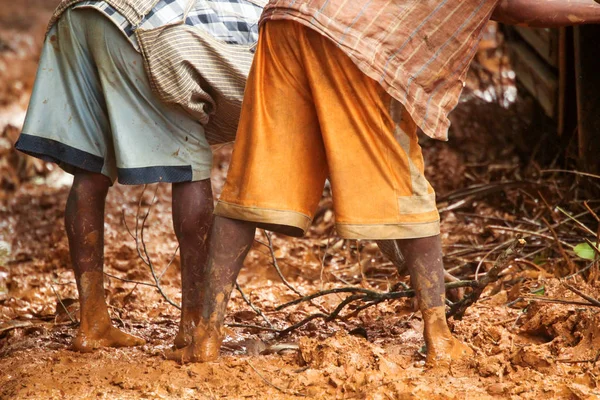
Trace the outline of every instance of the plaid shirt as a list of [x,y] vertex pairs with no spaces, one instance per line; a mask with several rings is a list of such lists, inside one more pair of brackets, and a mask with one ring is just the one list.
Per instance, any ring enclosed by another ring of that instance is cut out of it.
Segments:
[[[204,126],[206,138],[212,144],[234,141],[247,77],[253,58],[252,51],[258,39],[258,21],[266,0],[108,0],[100,1],[78,0],[61,0],[49,23],[49,31],[65,10],[71,7],[92,7],[102,12],[119,27],[141,54],[151,87],[155,95],[163,102],[174,107],[180,107]],[[185,9],[189,10],[184,21]]]
[[273,19],[291,19],[310,27],[336,42],[364,73],[381,84],[388,93],[402,103],[415,121],[428,136],[446,141],[449,124],[448,115],[458,102],[470,63],[476,52],[481,34],[499,0],[270,0],[264,11],[261,23]]
[[[229,44],[238,44],[245,45],[255,43],[258,39],[258,26],[257,22],[262,12],[262,7],[247,0],[196,0],[195,4],[186,17],[185,24],[205,31],[217,39]],[[94,8],[110,18],[114,24],[122,30],[135,48],[140,51],[135,32],[136,29],[148,30],[180,22],[184,16],[185,9],[190,0],[160,0],[142,20],[138,26],[133,26],[126,18],[107,2],[99,0],[87,0],[76,4],[73,8]]]

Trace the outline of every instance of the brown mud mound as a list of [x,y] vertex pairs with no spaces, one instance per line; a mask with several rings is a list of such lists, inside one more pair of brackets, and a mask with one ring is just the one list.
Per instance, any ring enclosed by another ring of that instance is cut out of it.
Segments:
[[[583,307],[578,304],[553,304],[538,302],[531,305],[527,308],[527,312],[520,330],[525,334],[535,336],[547,341],[544,345],[553,355],[552,359],[558,362],[577,363],[591,363],[595,365],[600,358],[600,312],[597,308]],[[574,297],[572,293],[557,285],[555,290],[556,296],[567,301],[580,302],[580,298]],[[580,287],[584,290],[590,286],[580,283]]]

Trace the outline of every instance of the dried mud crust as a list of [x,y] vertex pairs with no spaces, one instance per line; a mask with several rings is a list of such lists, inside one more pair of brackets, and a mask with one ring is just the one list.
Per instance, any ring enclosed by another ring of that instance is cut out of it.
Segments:
[[[424,369],[422,355],[422,320],[409,301],[390,302],[361,313],[358,317],[327,325],[317,321],[285,338],[247,328],[230,328],[218,362],[182,366],[163,357],[177,333],[178,313],[151,288],[106,278],[106,292],[115,326],[147,340],[142,348],[100,350],[92,354],[78,354],[68,349],[76,330],[53,291],[53,287],[72,317],[77,318],[76,290],[69,266],[67,245],[62,221],[67,189],[27,184],[23,186],[0,213],[3,222],[12,228],[13,261],[9,268],[1,267],[0,283],[10,290],[0,298],[0,398],[219,398],[295,398],[299,394],[315,398],[426,398],[431,399],[470,398],[594,398],[598,367],[589,361],[578,365],[566,361],[594,359],[599,349],[597,313],[593,309],[553,304],[524,304],[514,309],[505,307],[511,288],[494,288],[459,321],[451,322],[455,335],[475,350],[475,357],[452,367],[448,372]],[[129,279],[151,282],[150,273],[140,260],[122,222],[123,208],[129,226],[133,226],[140,188],[116,186],[109,194],[106,216],[106,264],[108,273]],[[284,327],[317,310],[307,303],[287,313],[272,313],[274,307],[293,298],[295,294],[280,284],[263,246],[256,244],[238,282],[255,305],[266,311],[274,325]],[[306,240],[274,237],[275,252],[284,273],[297,289],[306,294],[320,289],[320,255],[327,240],[322,238],[330,200],[323,199],[322,222],[315,226]],[[161,184],[146,235],[157,266],[167,265],[177,245],[171,227],[170,189]],[[227,322],[259,325],[263,322],[234,291]],[[385,261],[366,243],[362,255],[369,259],[364,272],[372,278],[386,271]],[[180,302],[178,268],[176,260],[163,279],[163,288],[172,299]],[[541,279],[548,296],[575,299],[554,279]],[[330,309],[339,303],[340,297],[332,296],[322,299],[318,304]],[[278,354],[268,350],[285,343],[297,344]],[[333,248],[332,258],[346,257],[346,250]],[[214,172],[219,175],[226,164],[226,156]],[[147,191],[142,203],[148,205],[153,193]],[[589,294],[598,288],[577,284]],[[327,281],[335,271],[328,269],[324,276]],[[349,335],[349,330],[363,336]]]

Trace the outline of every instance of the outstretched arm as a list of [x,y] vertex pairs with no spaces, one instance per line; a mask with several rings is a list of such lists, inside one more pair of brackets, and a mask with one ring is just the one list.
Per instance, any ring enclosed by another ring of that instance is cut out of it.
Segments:
[[600,23],[600,0],[501,0],[492,15],[492,19],[502,23],[535,27],[557,27],[590,23]]

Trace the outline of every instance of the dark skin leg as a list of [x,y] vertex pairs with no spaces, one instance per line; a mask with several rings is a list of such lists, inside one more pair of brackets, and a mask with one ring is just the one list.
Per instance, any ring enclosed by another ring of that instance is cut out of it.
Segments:
[[201,317],[199,323],[194,332],[191,344],[183,348],[167,353],[167,358],[181,362],[203,362],[212,361],[218,358],[221,344],[224,338],[223,327],[227,306],[234,285],[245,258],[253,243],[256,226],[252,223],[216,216],[214,222],[211,233],[211,243],[206,273],[207,284],[205,290]]
[[424,336],[427,347],[427,353],[426,364],[431,367],[448,365],[452,362],[473,353],[468,347],[453,337],[447,325],[445,314],[445,291],[441,241],[439,235],[436,236],[416,239],[395,240],[397,247],[404,256],[407,267],[411,277],[411,283],[416,292],[418,304],[423,316],[424,324]]
[[[256,227],[253,223],[216,217],[211,236],[212,245],[210,250],[207,271],[207,278],[210,283],[206,289],[202,317],[189,346],[167,354],[167,358],[182,362],[203,362],[212,361],[218,358],[220,347],[224,336],[222,331],[228,300],[244,260],[252,244]],[[417,299],[424,318],[425,328],[424,335],[428,350],[427,361],[428,366],[442,366],[471,353],[470,349],[452,336],[446,322],[444,301],[445,293],[441,243],[439,236],[427,238],[396,241],[400,252],[405,255],[405,260],[410,273],[413,286],[417,292]]]
[[179,331],[174,341],[175,348],[185,347],[191,343],[193,333],[199,323],[202,311],[204,275],[208,254],[208,245],[213,208],[213,200],[210,179],[200,181],[173,184],[172,197],[173,220],[175,232],[180,245],[182,289],[182,307]]
[[101,347],[124,347],[142,345],[146,342],[143,339],[127,334],[112,326],[104,293],[103,250],[104,252],[104,217],[105,201],[111,181],[104,175],[80,171],[75,173],[74,182],[67,201],[65,216],[65,223],[69,244],[71,258],[79,294],[81,319],[78,333],[73,341],[72,348],[77,351],[88,352]]

